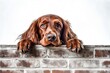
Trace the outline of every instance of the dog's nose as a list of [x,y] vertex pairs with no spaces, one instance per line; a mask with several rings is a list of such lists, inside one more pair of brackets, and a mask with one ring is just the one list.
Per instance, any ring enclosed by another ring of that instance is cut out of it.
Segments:
[[54,34],[48,34],[47,37],[48,41],[52,41],[51,42],[55,41],[56,37]]

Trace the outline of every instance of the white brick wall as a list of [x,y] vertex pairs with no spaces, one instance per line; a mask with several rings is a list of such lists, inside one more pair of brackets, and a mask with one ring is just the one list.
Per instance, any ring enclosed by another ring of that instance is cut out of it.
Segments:
[[110,45],[85,45],[85,49],[83,50],[79,53],[78,54],[70,51],[67,49],[66,49],[65,45],[58,47],[43,47],[39,45],[32,49],[34,50],[29,53],[23,54],[23,55],[17,52],[16,51],[16,45],[0,45],[0,73],[110,73]]

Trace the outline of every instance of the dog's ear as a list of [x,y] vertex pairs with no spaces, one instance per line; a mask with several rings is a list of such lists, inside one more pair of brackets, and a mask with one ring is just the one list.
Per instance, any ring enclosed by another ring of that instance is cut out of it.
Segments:
[[66,43],[69,39],[76,38],[77,38],[75,33],[74,33],[70,27],[70,25],[69,21],[65,20],[63,20],[63,25],[62,34],[61,38],[64,44],[66,44]]
[[39,30],[38,25],[38,20],[33,21],[32,23],[26,32],[23,33],[21,39],[28,39],[35,43],[38,43],[39,41],[39,39],[38,34],[39,36],[38,28]]

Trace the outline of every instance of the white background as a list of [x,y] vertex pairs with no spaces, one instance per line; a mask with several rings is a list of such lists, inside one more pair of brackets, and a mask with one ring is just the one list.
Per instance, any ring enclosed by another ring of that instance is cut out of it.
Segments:
[[76,33],[79,39],[83,40],[84,44],[89,45],[109,45],[110,43],[110,0],[0,0],[0,44],[15,44],[19,41],[15,41],[18,36],[26,30],[27,30],[33,20],[37,19],[40,16],[47,14],[55,14],[60,16],[66,20],[68,20],[70,21],[72,30]]

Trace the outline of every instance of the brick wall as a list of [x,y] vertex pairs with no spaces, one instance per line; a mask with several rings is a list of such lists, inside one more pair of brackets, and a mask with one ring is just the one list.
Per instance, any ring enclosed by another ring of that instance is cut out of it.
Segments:
[[17,52],[16,51],[16,46],[14,45],[0,45],[0,73],[110,73],[110,45],[85,45],[85,49],[81,51],[77,54],[66,49],[65,45],[64,45],[60,47],[43,47],[39,45],[35,46],[29,53],[23,55]]

